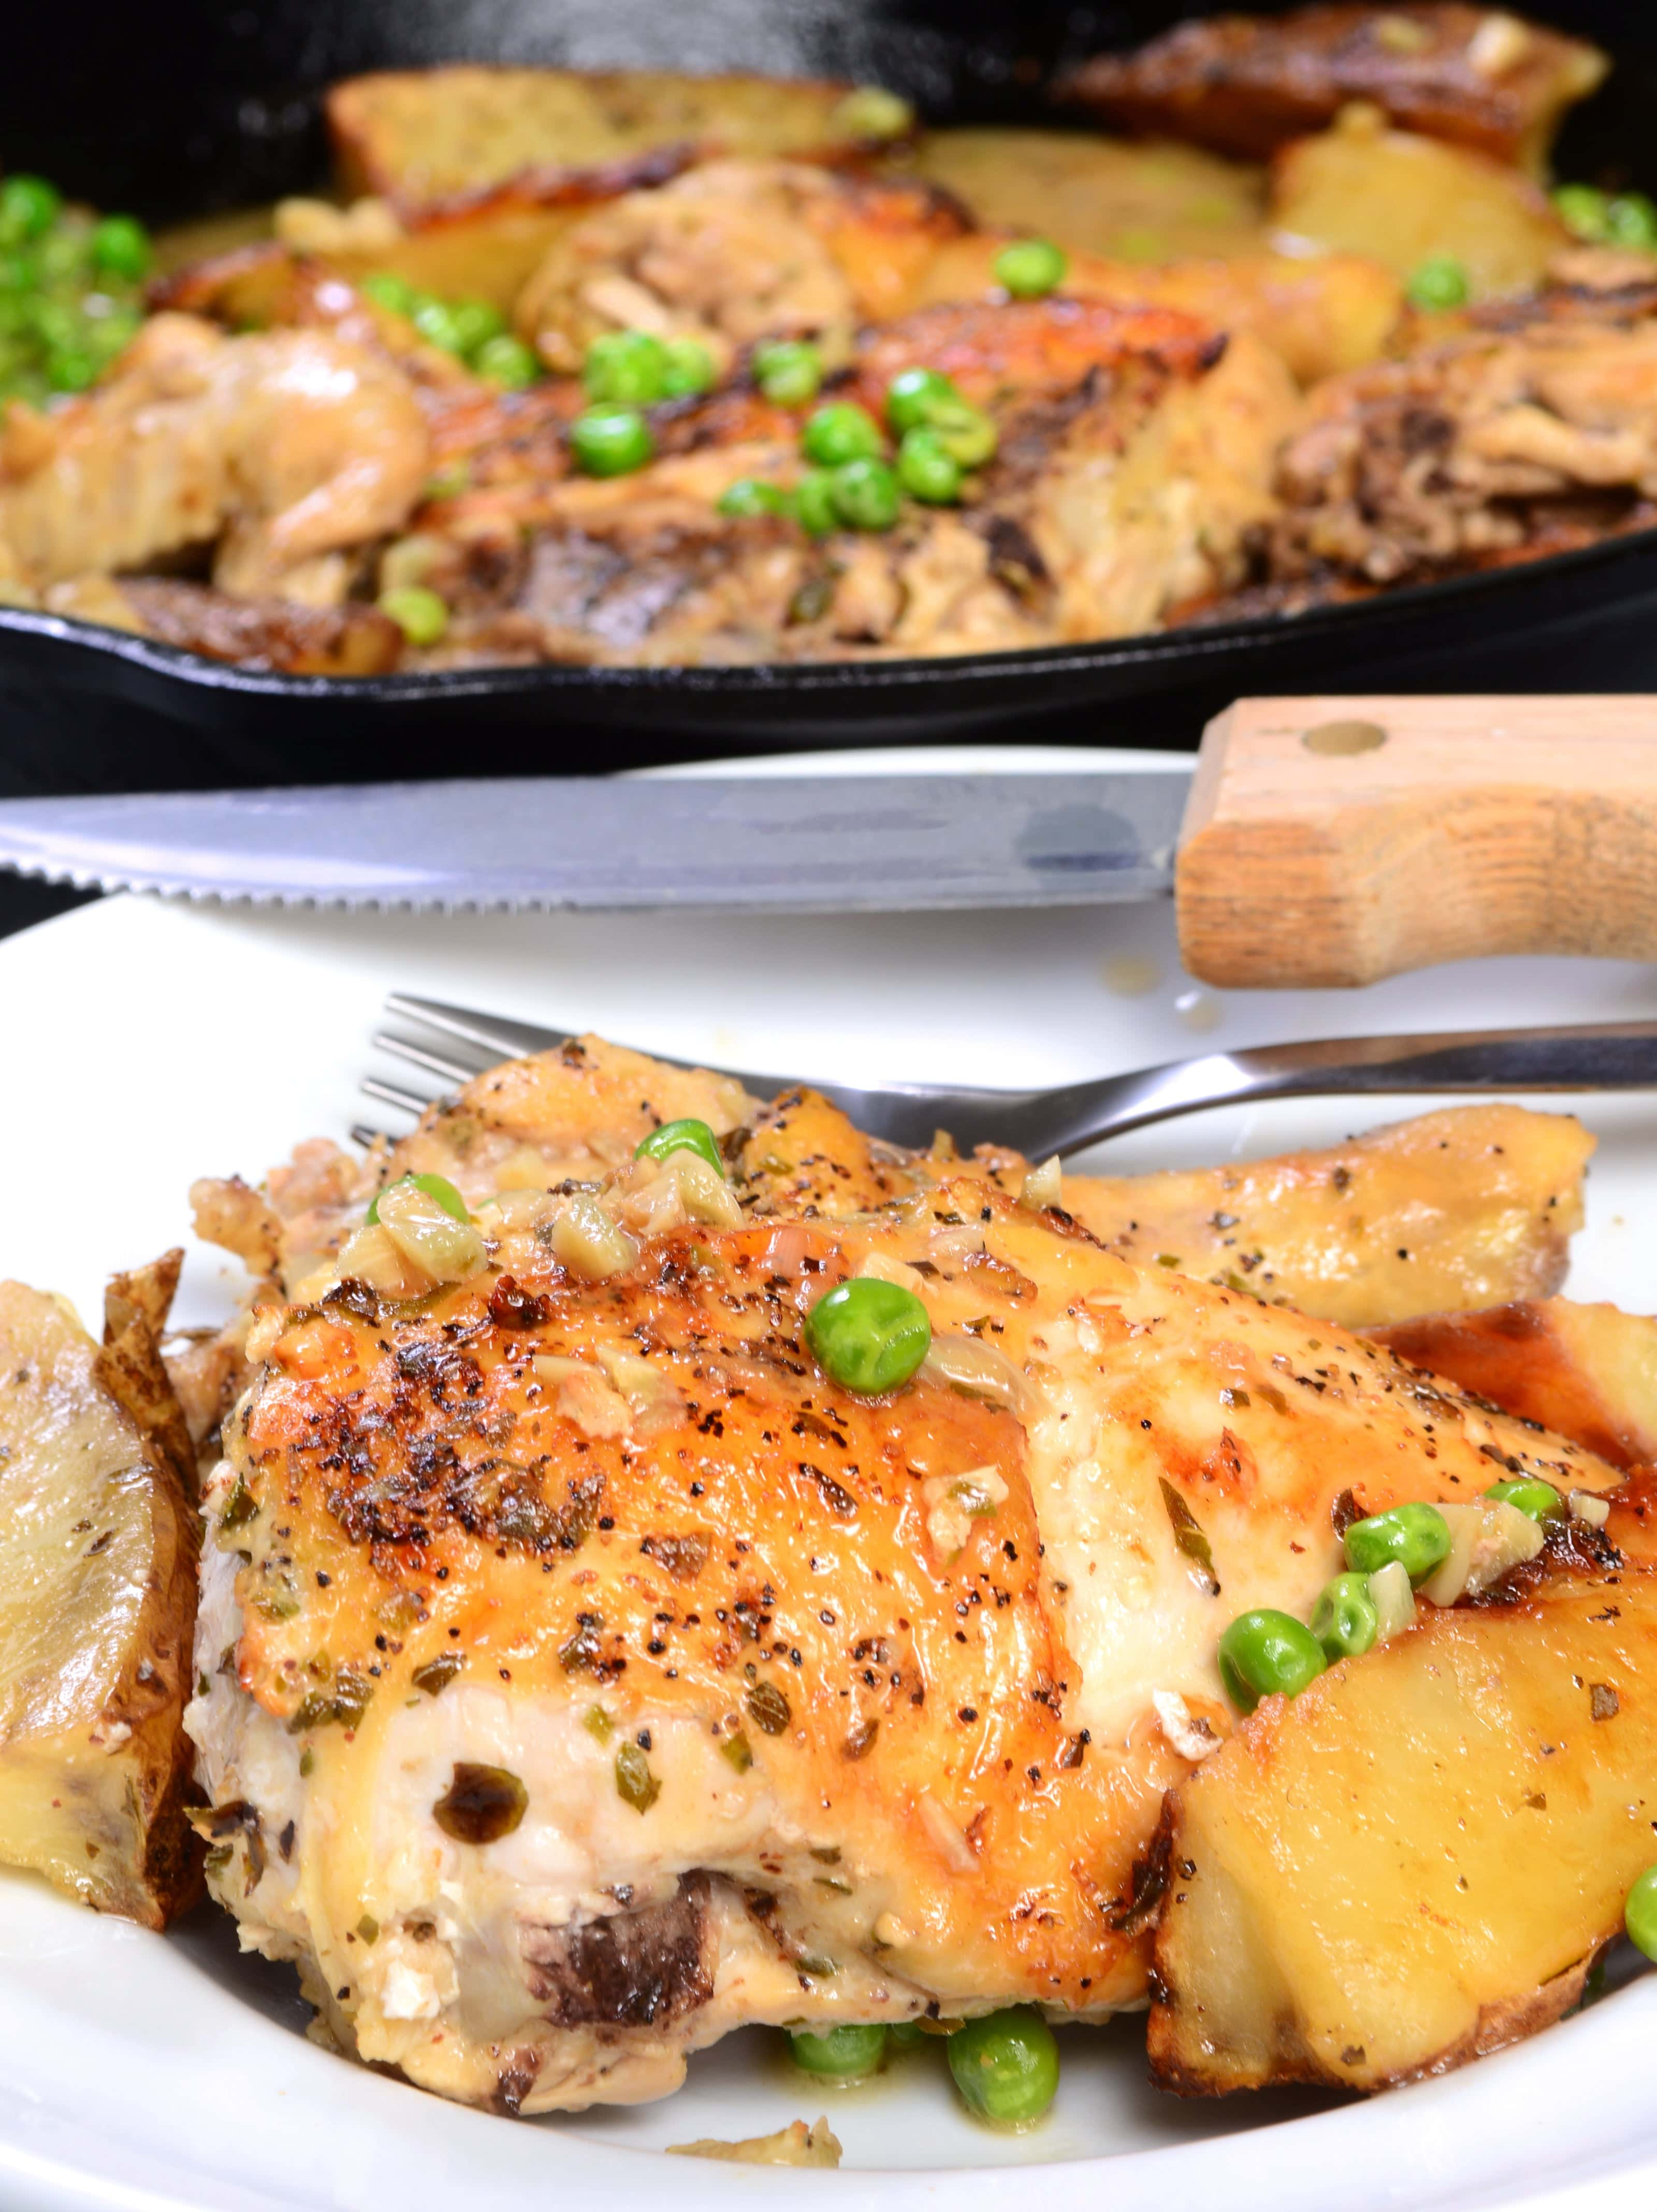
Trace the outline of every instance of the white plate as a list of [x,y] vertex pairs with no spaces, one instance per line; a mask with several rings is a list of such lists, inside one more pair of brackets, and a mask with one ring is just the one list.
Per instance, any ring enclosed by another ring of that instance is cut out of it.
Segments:
[[[958,2113],[936,2059],[911,2062],[868,2089],[839,2094],[788,2074],[768,2035],[744,2034],[693,2062],[688,2088],[663,2105],[516,2124],[450,2106],[311,2046],[288,1970],[238,1955],[230,1925],[208,1907],[165,1940],[79,1911],[28,1880],[0,1876],[0,2207],[208,2212],[499,2212],[531,2203],[728,2208],[776,2202],[970,2212],[1004,2203],[1006,2166],[1047,2167],[1038,2187],[1126,2212],[1175,2203],[1258,2212],[1338,2201],[1343,2212],[1514,2203],[1590,2180],[1604,2208],[1657,2155],[1648,2054],[1657,2034],[1657,1978],[1638,1979],[1587,2014],[1461,2074],[1361,2106],[1284,2097],[1189,2106],[1148,2088],[1138,2023],[1065,2034],[1063,2087],[1049,2122],[1017,2140],[984,2134]],[[127,898],[94,905],[0,945],[6,1079],[0,1102],[0,1271],[68,1292],[94,1315],[106,1270],[144,1259],[184,1236],[191,1177],[237,1170],[255,1176],[307,1134],[342,1134],[369,1110],[355,1095],[383,993],[396,987],[610,1035],[671,1054],[868,1079],[932,1077],[1004,1085],[1065,1081],[1205,1048],[1322,1033],[1657,1015],[1657,973],[1630,963],[1520,960],[1473,963],[1349,994],[1199,994],[1179,970],[1168,905],[1006,915],[750,921],[658,917],[349,916],[201,909]],[[1657,1191],[1657,1101],[1571,1101],[1602,1138],[1569,1288],[1648,1312],[1657,1304],[1657,1257],[1648,1231]],[[1112,1166],[1183,1164],[1327,1140],[1420,1103],[1405,1100],[1219,1112],[1118,1141]],[[751,2135],[826,2109],[847,2149],[838,2176],[659,2160],[660,2148],[695,2136]],[[1126,764],[1120,756],[859,755],[856,767]],[[235,1287],[219,1255],[192,1248],[180,1318],[212,1319]]]

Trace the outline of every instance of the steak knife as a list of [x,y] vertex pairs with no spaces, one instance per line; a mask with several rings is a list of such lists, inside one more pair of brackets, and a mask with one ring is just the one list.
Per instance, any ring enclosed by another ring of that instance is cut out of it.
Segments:
[[1084,905],[1175,894],[1185,966],[1219,987],[1313,988],[1367,982],[1395,972],[1478,954],[1562,952],[1657,959],[1657,698],[1265,698],[1239,702],[1208,726],[1196,764],[1035,772],[518,779],[0,801],[0,865],[56,883],[255,902],[423,909],[632,909],[837,913]]

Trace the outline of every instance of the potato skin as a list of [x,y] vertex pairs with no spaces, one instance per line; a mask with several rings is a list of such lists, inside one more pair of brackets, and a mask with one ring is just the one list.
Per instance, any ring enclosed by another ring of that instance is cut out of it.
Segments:
[[156,1330],[171,1297],[180,1254],[113,1283],[105,1345],[96,1347],[58,1300],[15,1283],[0,1285],[0,1438],[9,1449],[0,1463],[0,1527],[13,1579],[5,1601],[6,1648],[0,1655],[0,1863],[32,1869],[86,1904],[160,1929],[199,1894],[201,1852],[186,1824],[193,1754],[180,1723],[189,1689],[196,1601],[197,1528],[189,1434],[160,1360]]
[[1369,1654],[1332,1668],[1293,1701],[1271,1698],[1167,1800],[1160,1839],[1168,1881],[1156,1945],[1148,2044],[1154,2079],[1184,2094],[1210,2094],[1298,2081],[1370,2091],[1445,2072],[1551,2024],[1575,2002],[1593,1960],[1620,1931],[1627,1889],[1654,1856],[1648,1800],[1657,1758],[1657,1573],[1626,1564],[1592,1571],[1556,1555],[1523,1595],[1474,1607],[1421,1610],[1417,1626]]

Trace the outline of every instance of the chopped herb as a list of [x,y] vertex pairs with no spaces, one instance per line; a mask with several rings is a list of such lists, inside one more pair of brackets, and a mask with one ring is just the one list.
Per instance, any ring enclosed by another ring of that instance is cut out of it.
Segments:
[[1221,1586],[1214,1567],[1210,1542],[1181,1494],[1164,1476],[1158,1480],[1177,1549],[1193,1562],[1199,1571],[1193,1578],[1211,1595],[1218,1595]]
[[259,1510],[242,1478],[239,1475],[221,1516],[219,1526],[222,1532],[234,1531],[244,1526],[256,1516]]
[[739,1729],[722,1741],[719,1747],[722,1755],[738,1774],[748,1771],[753,1766],[753,1756],[750,1745],[745,1732]]
[[641,1815],[649,1810],[660,1794],[660,1783],[652,1773],[645,1753],[635,1742],[624,1742],[617,1750],[615,1760],[616,1787],[619,1796]]
[[462,1654],[446,1650],[414,1670],[411,1678],[414,1686],[433,1698],[438,1695],[462,1669],[464,1662]]
[[608,1741],[614,1733],[614,1723],[602,1705],[593,1705],[585,1715],[583,1723],[588,1733],[601,1744]]
[[376,1919],[371,1915],[365,1913],[356,1925],[355,1933],[364,1943],[371,1945],[377,1941],[380,1928]]

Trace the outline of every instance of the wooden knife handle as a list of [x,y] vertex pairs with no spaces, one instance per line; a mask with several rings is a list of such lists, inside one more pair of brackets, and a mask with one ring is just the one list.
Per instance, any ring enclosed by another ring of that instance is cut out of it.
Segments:
[[1314,988],[1368,983],[1393,974],[1461,958],[1496,954],[1579,954],[1657,960],[1657,696],[1619,696],[1550,697],[1324,697],[1241,700],[1207,726],[1184,821],[1175,878],[1183,963],[1194,977],[1225,988]]

